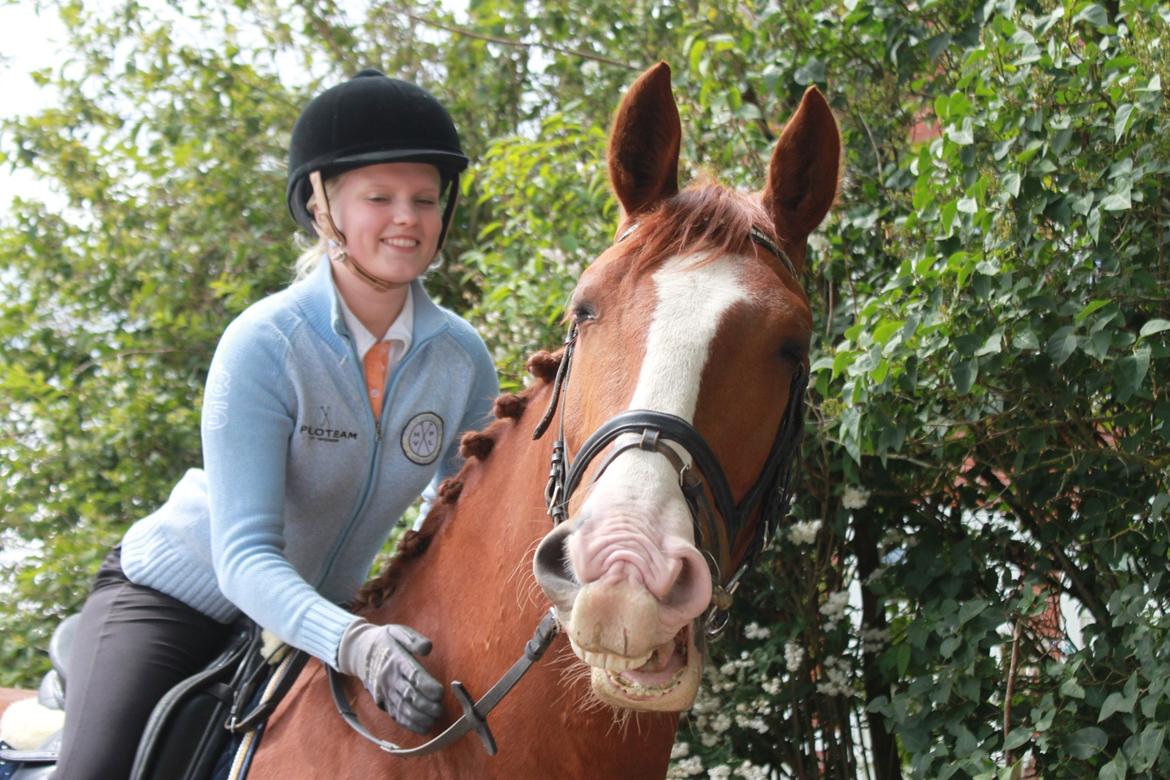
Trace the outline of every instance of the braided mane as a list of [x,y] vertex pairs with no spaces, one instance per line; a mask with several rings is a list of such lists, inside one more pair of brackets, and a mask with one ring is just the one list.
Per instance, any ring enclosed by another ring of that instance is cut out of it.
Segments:
[[519,393],[506,393],[497,397],[493,405],[493,414],[497,419],[482,431],[466,433],[460,441],[460,453],[465,459],[464,465],[457,474],[441,483],[436,500],[419,531],[407,530],[399,542],[393,555],[379,575],[362,586],[352,604],[352,608],[355,612],[378,607],[394,592],[407,564],[425,553],[433,538],[449,517],[461,494],[465,475],[471,469],[478,468],[490,455],[498,438],[522,417],[532,396],[554,380],[564,350],[553,353],[542,351],[532,354],[527,363],[527,371],[540,382]]

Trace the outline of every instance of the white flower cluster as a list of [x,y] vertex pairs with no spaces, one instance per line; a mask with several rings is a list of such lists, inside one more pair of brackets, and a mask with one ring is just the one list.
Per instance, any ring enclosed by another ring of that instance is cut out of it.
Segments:
[[719,741],[719,737],[713,726],[713,722],[725,705],[718,694],[732,690],[738,685],[734,675],[736,667],[735,661],[731,661],[718,668],[707,666],[705,670],[705,680],[690,711],[690,718],[694,721],[701,742],[704,747],[712,747]]
[[[772,679],[763,674],[759,659],[746,651],[719,666],[707,665],[704,671],[704,681],[688,717],[701,744],[708,749],[726,743],[732,728],[766,734],[770,731],[769,721],[775,712],[774,698],[783,682],[782,674]],[[691,743],[680,741],[672,745],[671,762],[666,778],[673,780],[703,776],[725,780],[740,778],[747,780],[769,780],[773,776],[770,766],[757,767],[747,760],[737,767],[729,763],[704,768],[702,755],[691,755]],[[748,636],[768,637],[771,631],[754,624],[744,628]],[[764,688],[762,692],[743,700],[745,676],[753,689],[758,685]]]
[[805,652],[803,647],[794,641],[787,641],[784,647],[784,654],[786,667],[789,672],[795,672],[799,670],[803,662]]
[[860,633],[861,644],[863,652],[872,654],[878,652],[883,649],[888,642],[890,637],[890,633],[887,629],[869,628],[863,628]]
[[844,491],[842,498],[842,504],[845,509],[860,509],[866,506],[871,495],[870,491],[860,487],[847,486]]
[[765,718],[774,711],[769,699],[762,697],[758,697],[750,703],[742,702],[736,705],[735,724],[742,729],[755,731],[761,734],[766,734],[770,730]]
[[818,692],[831,696],[851,696],[854,692],[849,682],[850,663],[846,658],[838,656],[827,656],[822,663],[822,667],[825,673],[826,679],[821,681],[816,684]]
[[806,545],[815,543],[816,537],[822,524],[820,519],[804,521],[796,521],[788,528],[788,537],[790,542],[795,545]]
[[700,775],[704,769],[700,756],[691,756],[671,765],[666,776],[669,779],[684,778]]
[[770,765],[754,765],[750,760],[745,760],[735,771],[735,775],[746,780],[770,780],[773,775]]
[[[757,766],[746,759],[740,766],[733,769],[730,765],[722,764],[706,770],[708,780],[729,780],[734,777],[746,780],[770,780],[772,773],[770,765]],[[692,777],[701,775],[704,769],[698,757],[691,757],[671,767],[667,774],[667,779]]]
[[844,618],[848,602],[848,592],[843,590],[835,592],[829,594],[824,603],[820,606],[819,611],[827,619],[825,626],[826,631],[832,631],[836,626],[838,622]]
[[766,639],[771,633],[769,628],[760,626],[754,621],[744,626],[744,636],[748,639]]

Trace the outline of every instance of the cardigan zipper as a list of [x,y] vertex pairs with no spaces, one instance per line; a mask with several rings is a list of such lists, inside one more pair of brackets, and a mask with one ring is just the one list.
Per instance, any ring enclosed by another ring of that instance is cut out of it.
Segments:
[[[337,536],[315,587],[319,588],[329,576],[340,552],[345,546],[370,497],[380,462],[382,439],[382,430],[379,418],[374,418],[372,409],[367,402],[366,408],[374,427],[375,435],[375,444],[363,490],[356,509],[347,521],[341,534]],[[390,397],[403,369],[422,349],[428,342],[447,330],[444,328],[418,342],[414,346],[393,371],[390,382],[382,398],[382,414],[385,415]],[[358,368],[361,393],[366,396],[365,376],[360,367],[362,362],[356,359],[355,364]],[[356,347],[350,338],[346,337],[349,342],[351,355],[356,358]]]

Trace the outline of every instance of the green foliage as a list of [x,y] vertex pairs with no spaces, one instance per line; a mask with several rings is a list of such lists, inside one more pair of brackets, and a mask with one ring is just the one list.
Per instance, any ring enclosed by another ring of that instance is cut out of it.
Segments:
[[[148,9],[131,2],[98,17],[75,1],[59,4],[72,36],[68,61],[42,78],[60,92],[59,107],[4,125],[3,160],[56,181],[63,204],[20,202],[0,222],[0,339],[3,545],[28,551],[19,566],[4,563],[0,684],[34,684],[54,618],[77,607],[104,548],[160,501],[184,469],[199,462],[197,412],[205,367],[222,326],[245,305],[286,282],[295,252],[283,204],[283,144],[304,96],[371,62],[424,84],[448,101],[474,160],[445,264],[429,280],[439,299],[468,314],[490,341],[507,387],[518,386],[527,353],[560,342],[562,308],[579,270],[609,243],[617,219],[603,167],[606,120],[634,73],[660,58],[670,61],[685,132],[682,176],[713,175],[737,186],[758,187],[780,125],[810,83],[825,90],[843,127],[846,177],[838,206],[813,243],[807,284],[817,324],[802,489],[790,524],[743,588],[698,706],[683,722],[671,775],[810,776],[1010,777],[1027,759],[1049,778],[1167,777],[1170,659],[1168,559],[1170,311],[1165,251],[1170,232],[1167,10],[1153,0],[953,3],[859,0],[770,3],[472,0],[460,21],[422,4],[368,5],[347,14],[329,3]],[[1056,626],[1051,605],[1059,602],[1076,625]]]

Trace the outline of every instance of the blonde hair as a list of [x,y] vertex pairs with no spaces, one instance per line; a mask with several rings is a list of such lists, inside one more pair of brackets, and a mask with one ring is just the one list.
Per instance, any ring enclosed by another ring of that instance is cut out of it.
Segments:
[[[304,249],[294,262],[294,281],[299,281],[311,275],[318,265],[322,256],[328,252],[328,241],[315,226],[317,237],[316,242]],[[336,195],[340,183],[341,175],[336,175],[324,181],[327,198],[333,199]],[[309,214],[315,216],[317,206],[315,194],[311,194],[306,204],[306,209]],[[303,234],[297,234],[296,244],[304,246]]]

